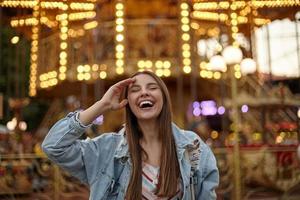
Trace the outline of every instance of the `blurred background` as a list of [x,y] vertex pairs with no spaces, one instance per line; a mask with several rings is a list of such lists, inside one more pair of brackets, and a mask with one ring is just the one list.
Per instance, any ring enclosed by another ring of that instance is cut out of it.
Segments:
[[[101,97],[110,85],[131,75],[136,71],[151,70],[163,79],[167,85],[171,94],[174,120],[180,127],[195,131],[212,149],[216,156],[220,173],[220,185],[217,191],[218,199],[300,199],[300,148],[298,154],[300,123],[300,0],[98,0],[0,0],[0,199],[52,199],[56,200],[81,199],[88,199],[89,192],[87,188],[48,160],[40,149],[40,144],[52,125],[71,111],[86,108]],[[104,132],[111,131],[118,131],[123,122],[123,112],[119,111],[99,116],[83,137],[95,137]]]

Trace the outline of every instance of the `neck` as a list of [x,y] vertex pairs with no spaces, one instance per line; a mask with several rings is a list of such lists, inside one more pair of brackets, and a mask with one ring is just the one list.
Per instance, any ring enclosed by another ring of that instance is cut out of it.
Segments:
[[150,144],[148,143],[158,142],[159,140],[159,131],[158,124],[156,120],[153,120],[149,121],[139,121],[138,123],[140,128],[141,128],[143,135],[142,139],[141,139],[143,143]]

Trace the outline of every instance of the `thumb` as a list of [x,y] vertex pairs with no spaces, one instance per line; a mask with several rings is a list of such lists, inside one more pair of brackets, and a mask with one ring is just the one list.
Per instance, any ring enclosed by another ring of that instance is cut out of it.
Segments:
[[121,108],[125,107],[127,105],[128,101],[127,99],[124,99],[120,102],[119,107]]

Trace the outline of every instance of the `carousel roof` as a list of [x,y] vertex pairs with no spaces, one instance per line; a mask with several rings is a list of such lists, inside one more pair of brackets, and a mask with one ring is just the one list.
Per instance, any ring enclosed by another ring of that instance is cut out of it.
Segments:
[[[28,37],[31,41],[30,91],[30,96],[36,96],[39,89],[42,94],[44,89],[56,87],[60,84],[69,84],[73,85],[83,81],[91,84],[100,79],[113,80],[120,78],[138,70],[153,70],[159,75],[169,80],[182,74],[201,73],[201,64],[196,51],[196,43],[199,38],[217,37],[224,33],[229,36],[230,42],[235,43],[237,33],[242,33],[249,38],[253,29],[268,23],[276,19],[289,18],[293,20],[300,5],[300,1],[285,0],[279,1],[275,0],[249,1],[236,0],[212,1],[193,0],[185,1],[169,0],[165,1],[157,0],[119,0],[115,1],[101,0],[80,0],[66,1],[44,0],[3,0],[0,5],[3,9],[4,21],[11,26]],[[210,77],[221,77],[217,74],[210,73]],[[251,49],[244,53],[252,55]]]

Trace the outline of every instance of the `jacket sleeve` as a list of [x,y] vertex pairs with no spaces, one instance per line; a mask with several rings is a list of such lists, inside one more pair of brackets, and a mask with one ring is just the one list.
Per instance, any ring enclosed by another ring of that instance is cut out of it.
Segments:
[[110,135],[106,134],[100,136],[94,139],[81,140],[77,139],[85,132],[85,130],[88,126],[82,125],[77,118],[77,112],[73,113],[70,113],[64,118],[59,121],[52,127],[42,143],[42,148],[50,160],[54,162],[84,183],[88,184],[92,184],[97,175],[97,171],[103,167],[103,160],[108,158],[108,154],[106,153],[110,151],[111,143],[113,142]]
[[217,166],[216,160],[214,155],[210,148],[205,144],[204,143],[205,147],[203,150],[202,155],[200,158],[201,165],[204,165],[202,172],[203,173],[197,173],[198,175],[198,180],[202,180],[197,183],[196,190],[197,191],[199,192],[195,195],[197,200],[203,199],[208,200],[214,200],[217,198],[215,190],[218,187],[219,183],[219,172]]

